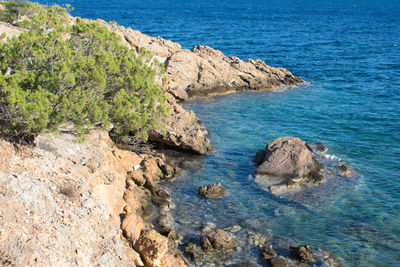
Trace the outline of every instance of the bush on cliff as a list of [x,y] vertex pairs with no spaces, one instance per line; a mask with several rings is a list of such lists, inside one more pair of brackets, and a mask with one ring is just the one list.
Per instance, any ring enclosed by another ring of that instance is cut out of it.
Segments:
[[47,130],[56,130],[62,124],[73,123],[78,133],[83,133],[92,126],[97,125],[107,128],[112,123],[114,127],[112,134],[121,141],[133,133],[138,138],[146,140],[148,131],[159,127],[168,116],[166,98],[162,90],[155,82],[156,67],[151,55],[147,53],[140,55],[122,45],[119,36],[97,22],[88,22],[78,18],[75,23],[69,24],[65,9],[58,6],[46,7],[31,3],[26,3],[30,11],[22,24],[28,30],[0,45],[0,122],[1,132],[8,137],[17,136],[34,135]]
[[17,0],[13,1],[8,1],[0,3],[0,4],[4,5],[4,9],[0,9],[0,20],[9,23],[13,25],[16,25],[17,23],[23,15],[25,15],[28,10],[29,6],[27,1]]

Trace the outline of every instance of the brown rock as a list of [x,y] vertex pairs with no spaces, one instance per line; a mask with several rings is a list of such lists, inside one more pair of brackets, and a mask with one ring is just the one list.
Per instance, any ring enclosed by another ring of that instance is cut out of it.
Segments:
[[173,231],[173,227],[174,221],[170,214],[166,213],[160,216],[157,221],[157,226],[161,234],[167,235],[171,232]]
[[237,263],[237,267],[255,267],[260,266],[251,262],[242,262],[238,264]]
[[152,157],[147,157],[147,158],[143,160],[141,164],[143,171],[146,175],[145,178],[147,177],[148,182],[151,183],[158,182],[163,177],[163,173],[161,169],[159,167],[156,159]]
[[160,267],[186,266],[184,262],[182,257],[175,255],[169,251],[168,243],[168,239],[160,234],[153,230],[144,230],[141,235],[139,239],[134,246],[135,250],[139,253],[144,261],[146,266],[156,267]]
[[152,52],[154,56],[158,57],[163,63],[166,58],[171,56],[175,53],[181,50],[180,44],[164,39],[160,37],[152,37],[130,28],[125,28],[119,25],[118,30],[123,34],[125,39],[129,44],[133,48],[139,51],[141,47],[143,47]]
[[144,176],[142,171],[136,170],[132,170],[134,171],[128,171],[127,175],[127,179],[131,179],[139,186],[143,186],[145,185],[147,180],[146,179]]
[[353,177],[353,174],[350,168],[345,164],[341,162],[339,164],[339,168],[341,172],[342,176],[349,178]]
[[290,251],[291,255],[292,258],[304,263],[310,264],[311,263],[314,261],[314,252],[312,249],[312,248],[307,245],[301,245],[297,247],[290,247]]
[[[183,100],[186,100],[191,97],[212,95],[217,94],[223,94],[234,91],[247,89],[256,90],[275,90],[279,89],[284,85],[292,85],[304,82],[301,79],[293,75],[285,69],[281,68],[273,68],[267,65],[262,60],[250,60],[243,61],[236,57],[226,57],[222,52],[206,46],[197,45],[192,51],[188,50],[181,50],[171,56],[166,63],[166,71],[169,82],[169,90],[177,97]],[[187,97],[183,92],[186,91]]]
[[213,247],[210,241],[207,237],[201,237],[200,239],[200,243],[201,247],[205,250],[211,250]]
[[[283,137],[281,138],[277,138],[267,145],[264,152],[264,157],[262,161],[255,172],[256,180],[263,185],[267,185],[272,194],[278,194],[295,188],[305,183],[317,185],[321,184],[323,182],[324,178],[320,172],[322,165],[317,162],[314,158],[312,152],[307,144],[299,138],[289,137]],[[261,152],[257,152],[257,161],[260,162],[261,156]]]
[[282,177],[308,177],[312,171],[320,169],[319,165],[315,160],[309,148],[307,147],[305,142],[298,138],[288,137],[284,137],[282,138],[277,138],[268,144],[265,150],[264,160],[258,168],[256,172],[258,174],[264,174]]
[[268,266],[273,267],[285,267],[290,266],[287,259],[281,256],[277,256],[268,260]]
[[[125,190],[123,197],[124,200],[126,204],[125,211],[125,212],[129,211],[135,212],[139,215],[142,216],[144,211],[149,208],[147,207],[153,205],[150,201],[151,193],[150,193],[143,188],[139,188],[135,183],[131,182],[133,180],[128,180],[127,182],[128,186],[127,190]],[[127,207],[129,208],[131,210],[127,210]]]
[[265,155],[265,151],[263,150],[259,150],[256,154],[253,159],[253,162],[257,164],[258,165],[260,165],[264,160]]
[[144,264],[140,256],[140,254],[136,252],[136,251],[132,249],[131,252],[132,254],[131,259],[133,263],[137,266],[144,266]]
[[161,261],[163,257],[167,254],[168,250],[168,239],[153,230],[146,230],[142,232],[142,233],[139,239],[136,243],[134,247],[136,251],[140,254],[143,259],[148,266],[161,266]]
[[197,118],[193,111],[188,111],[184,109],[177,103],[175,98],[170,94],[167,93],[167,100],[171,108],[170,113],[170,117],[164,126],[166,131],[151,131],[149,134],[149,139],[150,141],[162,144],[182,150],[192,152],[198,154],[205,154],[213,150],[208,137],[208,133],[201,122]]
[[266,261],[272,258],[277,256],[277,255],[274,250],[271,244],[270,243],[266,243],[261,250],[260,255],[262,259]]
[[183,250],[187,256],[188,256],[190,260],[194,261],[199,259],[202,257],[202,253],[200,249],[199,249],[197,245],[191,242],[190,242],[183,245]]
[[214,249],[230,249],[236,247],[236,242],[234,237],[229,233],[223,230],[216,230],[208,235],[208,238]]
[[228,192],[226,188],[220,183],[215,183],[215,184],[203,186],[199,188],[198,193],[200,195],[204,197],[213,198],[217,198],[226,195]]
[[161,213],[162,212],[163,213],[169,210],[174,208],[174,204],[171,201],[171,197],[167,191],[163,189],[158,189],[154,188],[153,191],[152,198],[151,198],[153,203],[159,207]]
[[175,174],[175,169],[171,166],[167,164],[164,164],[160,166],[160,168],[162,171],[164,175],[164,178],[170,178],[174,176]]
[[139,216],[128,208],[129,211],[127,213],[124,217],[121,224],[121,228],[126,238],[131,241],[132,244],[135,244],[137,240],[138,240],[142,230],[146,227],[141,217]]
[[[86,266],[130,266],[134,261],[140,267],[140,260],[126,241],[121,239],[121,220],[120,215],[128,204],[123,197],[126,190],[126,172],[131,166],[125,157],[118,158],[111,152],[116,148],[105,132],[90,132],[83,143],[74,142],[77,137],[71,134],[41,134],[36,138],[34,147],[21,147],[17,150],[8,142],[0,140],[0,233],[0,262],[6,254],[6,260],[17,266],[69,266],[73,265]],[[129,212],[123,224],[126,231],[134,239],[137,234],[131,226],[140,227],[140,220]],[[139,192],[134,192],[136,196],[144,201]],[[133,206],[139,201],[131,201]]]

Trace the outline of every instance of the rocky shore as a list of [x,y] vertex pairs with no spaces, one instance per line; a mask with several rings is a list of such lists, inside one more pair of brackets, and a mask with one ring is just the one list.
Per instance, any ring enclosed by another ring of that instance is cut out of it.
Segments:
[[[204,46],[197,46],[191,50],[182,49],[179,44],[157,37],[151,37],[131,29],[97,20],[119,35],[123,43],[139,52],[141,47],[148,49],[157,59],[165,64],[167,84],[159,77],[159,82],[163,87],[170,109],[170,117],[164,126],[165,131],[154,131],[149,134],[149,141],[155,144],[155,148],[147,153],[136,153],[117,146],[109,137],[107,132],[92,130],[83,143],[76,142],[76,137],[68,131],[60,134],[41,134],[34,140],[34,146],[16,145],[4,140],[0,141],[0,264],[11,266],[67,266],[71,265],[88,266],[182,266],[191,265],[178,248],[180,240],[179,233],[175,232],[169,211],[174,208],[171,195],[157,184],[160,180],[171,179],[181,171],[162,151],[167,150],[197,154],[207,154],[213,151],[205,126],[192,111],[185,110],[180,103],[189,99],[246,90],[279,90],[283,87],[301,84],[302,80],[285,69],[270,67],[260,60],[242,60],[236,57],[227,57],[220,51]],[[195,244],[186,244],[184,250],[189,259],[208,251],[229,250],[244,244],[240,238],[235,237],[235,233],[248,234],[247,230],[229,229],[213,229],[200,239],[201,249]],[[201,191],[208,197],[221,197],[227,193],[221,185],[216,185],[217,190],[209,187]],[[306,252],[301,249],[293,250],[294,262],[310,261],[309,250],[306,246]],[[0,32],[10,36],[18,35],[22,30],[2,22],[0,26]],[[257,249],[263,250],[262,255],[272,255],[265,239],[257,240]],[[283,266],[280,256],[275,255],[265,261],[272,266]],[[70,17],[70,22],[74,24],[75,18]]]

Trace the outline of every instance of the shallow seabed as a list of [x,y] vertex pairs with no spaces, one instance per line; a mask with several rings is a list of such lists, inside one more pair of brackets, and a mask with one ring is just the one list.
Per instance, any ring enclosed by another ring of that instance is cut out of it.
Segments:
[[[209,130],[216,152],[198,161],[197,169],[187,170],[184,176],[168,186],[171,192],[177,199],[176,219],[187,236],[195,235],[200,225],[210,221],[222,227],[238,224],[268,235],[276,235],[289,238],[294,245],[305,244],[315,247],[322,247],[334,252],[349,266],[364,266],[371,264],[377,266],[399,262],[400,241],[399,218],[398,184],[395,173],[390,176],[386,175],[397,169],[395,154],[390,158],[390,139],[387,133],[369,132],[368,122],[353,121],[351,113],[347,119],[343,114],[345,109],[337,108],[329,112],[317,111],[319,106],[335,100],[336,96],[321,86],[312,84],[277,93],[265,93],[245,92],[227,96],[217,97],[210,100],[198,100],[185,104],[186,108],[192,108],[204,122]],[[260,189],[249,176],[257,168],[252,162],[252,157],[269,142],[279,136],[297,136],[309,142],[323,142],[329,149],[327,153],[338,157],[358,171],[356,177],[332,185],[331,190],[316,191],[317,195],[312,197],[287,199],[274,196]],[[221,199],[207,199],[197,196],[198,186],[221,181],[229,190],[229,195]],[[377,145],[366,141],[377,138],[386,149],[380,150]],[[342,118],[333,119],[335,110],[341,113]],[[382,160],[383,155],[389,156],[386,161]]]

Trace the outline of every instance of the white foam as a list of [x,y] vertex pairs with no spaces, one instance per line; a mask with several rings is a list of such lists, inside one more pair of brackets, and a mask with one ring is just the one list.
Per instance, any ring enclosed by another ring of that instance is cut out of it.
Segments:
[[341,159],[338,157],[334,155],[326,154],[324,154],[324,157],[330,160],[336,160],[340,161]]

